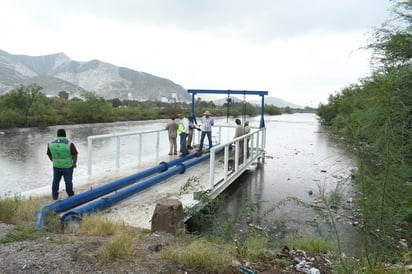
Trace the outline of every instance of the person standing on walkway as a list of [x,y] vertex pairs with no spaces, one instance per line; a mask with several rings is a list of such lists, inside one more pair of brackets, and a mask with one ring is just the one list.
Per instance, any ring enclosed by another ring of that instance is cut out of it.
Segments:
[[195,127],[194,128],[193,119],[190,115],[188,118],[189,124],[189,133],[186,144],[188,149],[192,149],[193,148],[192,145],[193,136]]
[[[244,126],[245,134],[249,134],[251,131],[251,129],[249,125],[249,121],[245,121]],[[249,136],[245,139],[247,139],[247,157],[249,157],[249,142],[251,138],[251,136]]]
[[176,119],[176,115],[174,114],[172,114],[170,118],[172,119],[167,123],[166,128],[166,129],[168,132],[169,143],[170,145],[169,154],[167,155],[173,155],[171,154],[177,155],[177,133],[179,125],[175,120]]
[[64,179],[66,192],[68,196],[74,196],[73,185],[73,169],[77,167],[78,152],[76,146],[70,140],[66,138],[66,131],[63,129],[57,129],[57,139],[49,143],[47,149],[47,154],[49,158],[53,163],[53,171],[52,192],[52,196],[54,200],[58,200],[60,180],[63,176]]
[[189,133],[189,122],[187,118],[181,113],[179,115],[180,122],[178,127],[178,131],[180,138],[180,143],[181,157],[185,156],[189,154],[186,143],[186,140]]
[[192,144],[194,133],[194,129],[200,131],[200,129],[194,125],[193,120],[193,118],[189,116],[188,121],[189,119],[189,134],[187,140],[187,148],[189,149],[193,149]]
[[[236,119],[235,122],[236,123],[235,134],[234,138],[240,137],[241,136],[245,134],[245,129],[243,125],[242,127],[241,121],[240,119]],[[244,142],[243,138],[241,141],[240,139],[238,146],[239,152],[238,157],[239,155],[239,163],[242,163],[243,161]]]
[[198,151],[202,151],[203,147],[203,143],[205,138],[205,136],[207,136],[209,144],[209,150],[212,146],[212,135],[211,137],[212,131],[212,127],[214,124],[214,120],[210,117],[210,113],[209,111],[205,111],[204,116],[203,115],[201,119],[202,125],[201,131],[202,130],[201,134],[201,138],[200,142],[199,149]]

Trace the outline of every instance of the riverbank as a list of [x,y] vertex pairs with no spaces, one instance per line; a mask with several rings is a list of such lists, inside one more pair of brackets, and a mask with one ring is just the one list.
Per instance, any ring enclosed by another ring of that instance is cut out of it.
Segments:
[[[139,231],[140,236],[133,241],[134,248],[133,257],[127,260],[121,260],[111,259],[109,263],[99,264],[99,258],[102,248],[110,242],[111,237],[82,236],[70,234],[62,234],[48,233],[36,239],[6,243],[0,244],[0,264],[2,268],[1,273],[97,273],[101,274],[108,273],[189,273],[204,273],[203,269],[190,269],[162,256],[162,250],[175,246],[186,246],[187,242],[175,243],[180,240],[171,234],[163,233],[154,233]],[[269,252],[264,260],[255,263],[247,262],[241,262],[234,257],[232,263],[221,269],[221,273],[240,273],[241,269],[250,271],[248,273],[331,273],[331,261],[325,256],[306,254],[303,250],[299,251],[284,249],[277,254]],[[17,227],[0,223],[0,241],[8,233]],[[306,262],[307,258],[312,258],[312,262]]]
[[[175,250],[188,248],[193,239],[178,237],[165,233],[152,233],[146,230],[136,230],[137,236],[133,241],[133,256],[127,259],[118,259],[114,256],[104,263],[99,260],[102,252],[113,240],[113,236],[90,236],[44,232],[39,236],[34,236],[26,240],[15,240],[10,242],[6,241],[8,235],[19,227],[0,222],[0,255],[0,264],[1,268],[0,273],[4,274],[29,273],[33,274],[42,273],[97,273],[101,274],[134,273],[144,274],[161,273],[186,274],[206,273],[200,268],[193,268],[166,257],[163,252],[171,248]],[[232,274],[239,273],[285,273],[317,273],[321,274],[332,273],[345,273],[336,258],[331,257],[329,251],[322,254],[311,254],[303,250],[298,250],[291,247],[285,247],[280,250],[265,250],[259,260],[253,262],[236,257],[234,252],[232,262],[221,268],[218,273]],[[412,266],[411,258],[405,253],[405,259],[395,264],[386,264],[379,268],[384,273],[410,273]],[[360,266],[356,267],[352,264],[350,274],[362,269],[364,273],[370,273]],[[217,252],[221,252],[223,250],[215,242]],[[359,262],[355,257],[347,261]],[[205,256],[209,256],[208,252],[203,250]],[[215,256],[221,256],[216,252]]]

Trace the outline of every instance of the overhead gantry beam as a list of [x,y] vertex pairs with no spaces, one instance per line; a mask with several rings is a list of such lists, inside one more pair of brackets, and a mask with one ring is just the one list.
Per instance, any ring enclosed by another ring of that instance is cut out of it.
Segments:
[[239,90],[218,90],[198,89],[188,89],[187,91],[192,94],[192,111],[191,115],[195,122],[195,95],[198,94],[225,94],[232,95],[230,94],[251,95],[257,95],[261,96],[261,117],[260,124],[259,128],[265,128],[264,115],[264,95],[268,95],[268,91],[261,91]]

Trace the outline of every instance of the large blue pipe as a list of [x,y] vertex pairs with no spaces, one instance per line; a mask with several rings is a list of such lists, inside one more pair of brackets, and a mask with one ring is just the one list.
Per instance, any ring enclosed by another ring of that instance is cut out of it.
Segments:
[[157,183],[178,173],[184,173],[186,169],[191,167],[200,162],[210,157],[210,154],[207,154],[191,160],[187,162],[181,163],[175,167],[155,176],[149,178],[144,181],[132,185],[117,191],[99,199],[93,201],[84,205],[77,207],[70,211],[65,213],[61,218],[62,223],[67,225],[71,222],[78,223],[83,215],[87,213],[91,213],[108,208],[116,203],[129,197]]
[[126,177],[116,180],[112,182],[87,191],[50,204],[44,207],[39,211],[37,212],[36,219],[36,227],[40,229],[44,228],[45,224],[45,219],[48,213],[53,211],[56,212],[62,212],[95,199],[116,190],[120,189],[129,185],[139,180],[154,174],[158,172],[163,172],[174,166],[183,162],[196,156],[197,154],[193,153],[183,157],[181,157],[168,162],[162,162],[157,166],[147,169]]

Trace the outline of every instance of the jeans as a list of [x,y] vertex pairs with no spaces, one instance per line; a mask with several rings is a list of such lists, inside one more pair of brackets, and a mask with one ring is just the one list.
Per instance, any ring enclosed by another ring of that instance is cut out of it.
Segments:
[[182,155],[185,155],[189,153],[186,145],[186,139],[188,135],[189,134],[184,133],[181,133],[180,136],[180,147]]
[[53,198],[57,198],[58,197],[60,181],[63,176],[65,183],[66,192],[68,196],[72,196],[74,195],[72,178],[73,178],[73,167],[69,168],[59,168],[53,167],[53,173],[52,192]]
[[202,131],[201,133],[201,137],[199,149],[200,152],[203,148],[203,144],[205,137],[206,136],[207,136],[209,143],[209,150],[212,146],[211,131]]

